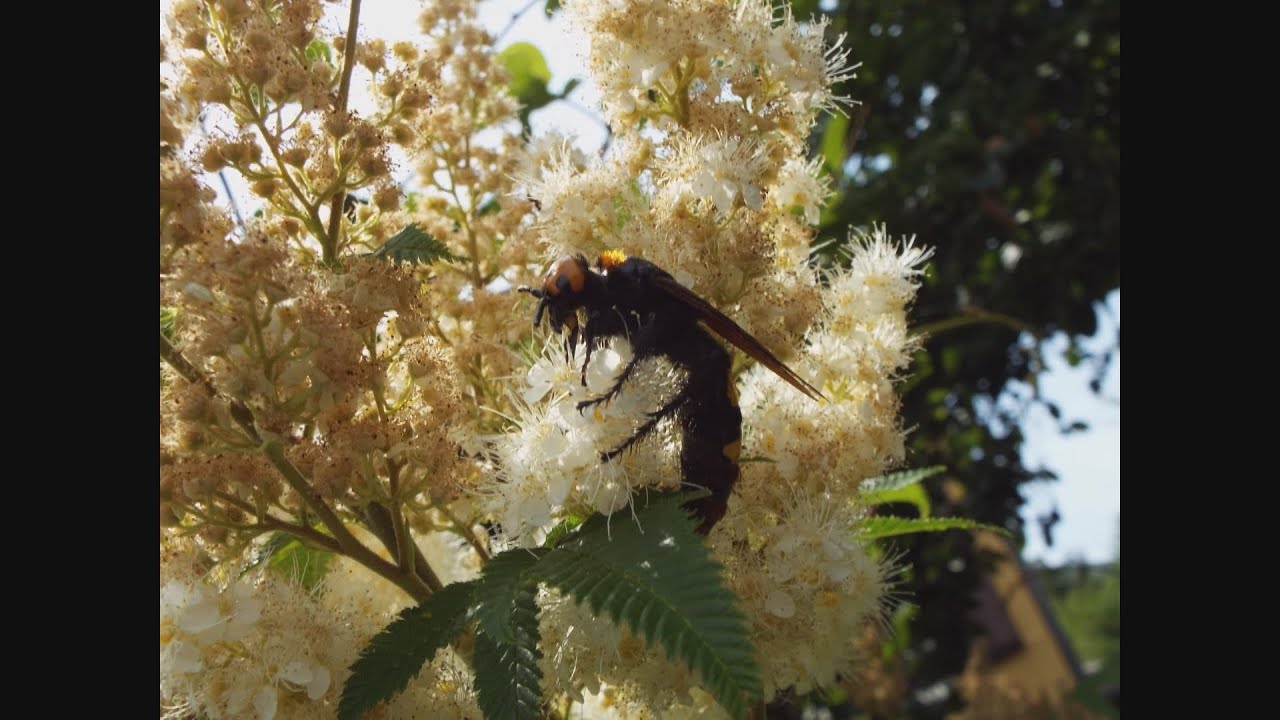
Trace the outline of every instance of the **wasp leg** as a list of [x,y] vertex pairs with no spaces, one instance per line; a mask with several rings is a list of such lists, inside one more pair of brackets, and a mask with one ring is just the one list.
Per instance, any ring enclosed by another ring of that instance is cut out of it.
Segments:
[[689,400],[690,394],[686,388],[677,394],[661,408],[648,414],[650,419],[645,423],[629,438],[613,450],[601,454],[602,462],[608,462],[622,454],[632,446],[646,438],[657,426],[663,420],[676,411]]
[[[609,390],[599,397],[579,402],[576,407],[580,413],[586,409],[602,403],[607,403],[617,396],[628,379],[639,361],[657,354],[657,346],[660,333],[658,323],[654,322],[654,315],[650,314],[646,322],[632,338],[633,355],[620,374],[616,378]],[[583,383],[585,387],[585,364],[583,370]]]
[[592,353],[597,342],[597,336],[595,331],[596,323],[589,321],[584,329],[583,335],[583,339],[585,346],[584,360],[581,369],[581,386],[587,387],[586,374],[586,370],[591,358]]
[[624,334],[626,330],[625,321],[611,309],[590,311],[583,329],[583,343],[585,347],[584,361],[581,367],[581,383],[584,388],[587,384],[586,372],[593,352],[604,344],[607,339]]

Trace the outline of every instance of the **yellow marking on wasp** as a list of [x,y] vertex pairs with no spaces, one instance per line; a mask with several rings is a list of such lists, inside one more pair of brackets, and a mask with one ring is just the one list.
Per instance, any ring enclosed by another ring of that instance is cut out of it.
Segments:
[[741,450],[741,441],[739,439],[725,445],[722,451],[725,457],[735,464],[738,462]]
[[614,249],[602,252],[599,256],[597,261],[600,267],[606,270],[610,270],[614,269],[620,265],[627,259],[627,255],[620,250]]

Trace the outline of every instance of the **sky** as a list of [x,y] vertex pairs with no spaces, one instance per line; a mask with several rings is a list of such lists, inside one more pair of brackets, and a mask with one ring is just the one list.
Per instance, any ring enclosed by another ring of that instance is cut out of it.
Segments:
[[[1033,405],[1023,425],[1025,438],[1022,461],[1031,468],[1047,467],[1058,474],[1059,480],[1024,486],[1027,543],[1023,558],[1055,565],[1076,558],[1099,564],[1116,558],[1119,548],[1120,478],[1120,367],[1118,355],[1110,367],[1099,396],[1087,388],[1093,371],[1089,365],[1071,368],[1062,357],[1067,338],[1060,336],[1048,340],[1043,349],[1047,370],[1038,378],[1041,396],[1060,405],[1063,426],[1077,420],[1088,423],[1089,430],[1064,436],[1044,406]],[[577,139],[577,145],[589,154],[599,148],[607,134],[593,110],[600,96],[585,71],[586,45],[580,35],[568,29],[561,12],[548,21],[542,10],[545,0],[486,0],[478,4],[479,20],[499,38],[499,49],[516,42],[530,42],[541,50],[552,73],[551,90],[558,91],[571,76],[584,80],[572,93],[572,103],[557,102],[532,114],[531,123],[535,135],[554,129]],[[390,42],[413,39],[417,35],[419,4],[405,0],[372,0],[362,4],[361,38],[380,37]],[[1099,308],[1099,334],[1083,343],[1086,348],[1100,349],[1116,343],[1120,306],[1118,289]],[[1045,547],[1036,519],[1056,507],[1063,518],[1054,529],[1054,547]],[[326,4],[325,29],[337,32],[345,31],[345,7]],[[360,107],[359,83],[353,83],[352,107]],[[1012,400],[1028,390],[1017,386],[1002,401]],[[233,193],[238,197],[249,197],[233,180]],[[910,228],[890,228],[896,233],[910,234]],[[161,1],[162,16],[170,2]],[[858,59],[855,44],[852,59]]]

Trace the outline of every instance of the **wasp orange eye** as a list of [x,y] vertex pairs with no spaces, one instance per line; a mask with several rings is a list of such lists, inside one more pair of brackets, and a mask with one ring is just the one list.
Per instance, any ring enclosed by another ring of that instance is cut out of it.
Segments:
[[566,289],[573,294],[581,292],[585,284],[585,271],[583,266],[577,258],[571,257],[566,257],[561,259],[554,265],[544,281],[544,291],[551,296],[559,296],[562,290]]

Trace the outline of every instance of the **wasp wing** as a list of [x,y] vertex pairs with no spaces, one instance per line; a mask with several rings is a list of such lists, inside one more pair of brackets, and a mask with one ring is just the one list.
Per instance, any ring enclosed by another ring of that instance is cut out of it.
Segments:
[[800,377],[756,339],[731,319],[695,293],[678,282],[668,274],[662,272],[654,280],[656,286],[666,294],[692,310],[704,324],[745,353],[767,367],[798,390],[814,400],[825,399],[819,390]]

